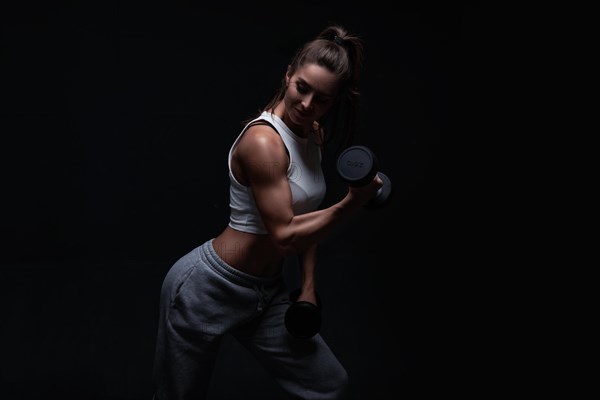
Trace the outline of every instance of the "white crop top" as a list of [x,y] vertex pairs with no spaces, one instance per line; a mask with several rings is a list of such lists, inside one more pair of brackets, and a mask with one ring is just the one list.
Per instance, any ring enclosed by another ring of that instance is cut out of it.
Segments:
[[292,195],[292,206],[295,215],[301,214],[316,210],[324,198],[326,187],[321,165],[321,149],[312,136],[308,138],[299,137],[290,130],[280,118],[266,111],[258,117],[247,124],[234,142],[229,152],[228,161],[230,184],[230,219],[229,226],[237,230],[250,233],[261,234],[267,233],[255,203],[250,187],[244,185],[237,181],[233,174],[231,167],[232,152],[249,126],[256,121],[264,120],[274,127],[281,137],[289,153],[290,162],[287,173]]

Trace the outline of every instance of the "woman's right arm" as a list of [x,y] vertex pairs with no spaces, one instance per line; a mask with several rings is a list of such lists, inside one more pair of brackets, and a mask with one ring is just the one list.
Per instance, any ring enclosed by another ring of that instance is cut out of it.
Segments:
[[248,130],[236,148],[236,160],[241,167],[252,191],[256,205],[260,213],[265,227],[282,255],[296,254],[304,251],[325,237],[345,217],[361,207],[372,198],[382,185],[382,181],[376,176],[371,183],[359,188],[350,188],[347,194],[338,202],[329,207],[300,215],[294,215],[292,204],[292,195],[287,176],[289,161],[286,149],[280,136],[269,127],[255,126]]

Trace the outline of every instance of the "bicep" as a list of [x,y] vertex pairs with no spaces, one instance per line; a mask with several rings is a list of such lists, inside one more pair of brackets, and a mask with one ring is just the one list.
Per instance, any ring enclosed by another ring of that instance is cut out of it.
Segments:
[[269,132],[253,134],[247,136],[245,143],[240,143],[240,160],[245,171],[257,207],[267,231],[278,237],[289,224],[294,215],[292,207],[292,195],[287,176],[289,161],[285,147],[277,134]]
[[271,233],[275,233],[282,228],[288,225],[293,217],[292,200],[291,190],[285,173],[271,171],[271,176],[267,179],[261,179],[251,180],[250,184],[256,205],[266,229]]

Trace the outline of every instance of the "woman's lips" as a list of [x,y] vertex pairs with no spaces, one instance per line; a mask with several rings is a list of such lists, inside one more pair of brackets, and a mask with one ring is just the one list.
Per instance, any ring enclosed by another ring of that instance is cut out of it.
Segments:
[[304,119],[308,118],[310,114],[302,111],[298,109],[295,109],[296,112],[300,118]]

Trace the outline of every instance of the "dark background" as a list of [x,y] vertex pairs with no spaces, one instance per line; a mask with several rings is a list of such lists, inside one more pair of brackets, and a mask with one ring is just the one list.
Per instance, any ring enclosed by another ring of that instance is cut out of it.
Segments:
[[[477,129],[479,100],[473,95],[486,83],[479,73],[484,18],[475,2],[407,2],[385,5],[375,2],[207,3],[190,1],[134,2],[24,3],[2,13],[2,165],[3,233],[0,278],[0,391],[2,399],[151,399],[151,376],[160,284],[168,269],[180,256],[222,231],[228,220],[227,152],[242,123],[268,101],[278,87],[292,53],[329,23],[340,23],[366,40],[359,143],[372,148],[394,187],[394,200],[382,210],[362,210],[345,222],[322,244],[318,275],[324,315],[322,334],[351,374],[351,399],[430,398],[431,393],[462,395],[473,391],[473,376],[479,368],[471,346],[484,328],[476,323],[480,309],[465,281],[482,272],[470,268],[468,252],[474,236],[471,211],[480,195],[462,176],[469,152],[462,146],[465,135]],[[281,395],[273,380],[234,342],[221,353],[211,399],[279,399]],[[325,203],[338,200],[345,191],[333,169],[334,151],[325,153],[329,193]],[[285,267],[290,286],[298,282],[293,259]]]

